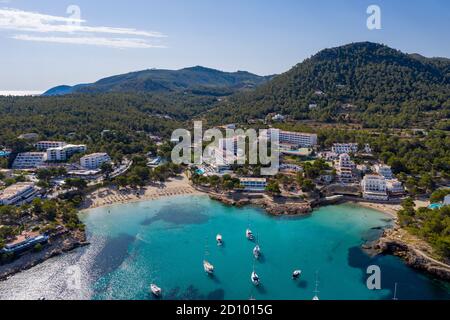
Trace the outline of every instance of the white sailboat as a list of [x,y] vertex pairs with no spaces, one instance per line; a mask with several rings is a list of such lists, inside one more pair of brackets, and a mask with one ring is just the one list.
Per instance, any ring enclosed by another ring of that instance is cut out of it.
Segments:
[[211,263],[206,260],[204,260],[203,263],[204,270],[207,274],[211,274],[210,275],[214,273],[214,267]]
[[292,277],[295,281],[296,280],[301,277],[302,271],[300,270],[295,270],[292,275]]
[[257,286],[260,284],[260,279],[259,277],[255,271],[253,271],[251,275],[251,280],[254,285]]
[[246,238],[251,241],[254,240],[254,236],[252,231],[249,229],[247,229],[246,232]]
[[223,244],[223,239],[221,234],[218,234],[216,237],[217,244],[218,246],[222,246]]
[[253,250],[253,254],[255,258],[255,259],[259,259],[259,258],[261,255],[261,250],[259,246],[260,245],[256,245],[254,249]]
[[207,260],[207,256],[209,255],[207,244],[207,239],[206,237],[205,244],[205,257],[203,261],[203,266],[204,270],[207,274],[212,275],[214,272],[214,266]]
[[162,289],[155,284],[151,284],[150,287],[150,289],[151,293],[157,297],[160,297],[162,294]]

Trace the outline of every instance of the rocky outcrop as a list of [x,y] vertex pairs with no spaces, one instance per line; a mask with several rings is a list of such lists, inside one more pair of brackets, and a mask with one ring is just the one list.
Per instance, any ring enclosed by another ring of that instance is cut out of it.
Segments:
[[265,209],[269,214],[278,216],[285,215],[303,215],[310,214],[312,211],[311,204],[304,202],[291,201],[287,201],[284,198],[283,201],[276,201],[272,199],[267,197],[245,198],[233,198],[232,196],[226,195],[210,194],[210,198],[214,200],[219,201],[227,205],[233,206],[240,207],[247,205],[254,205],[259,206]]
[[407,265],[411,267],[433,275],[443,280],[450,281],[450,265],[428,256],[428,255],[418,248],[401,240],[398,235],[400,229],[394,228],[395,229],[386,230],[382,236],[373,246],[376,253],[381,254],[391,254],[399,257],[403,259]]
[[47,245],[43,247],[42,251],[38,252],[30,251],[21,255],[21,256],[14,260],[0,266],[0,281],[5,280],[15,274],[32,268],[37,265],[44,262],[49,259],[81,247],[89,245],[84,232],[75,232],[73,233],[69,233],[59,237],[52,238]]
[[309,215],[312,211],[311,206],[310,206],[306,203],[293,203],[281,204],[275,203],[271,202],[273,203],[266,203],[264,206],[265,210],[270,214],[279,216],[282,215]]

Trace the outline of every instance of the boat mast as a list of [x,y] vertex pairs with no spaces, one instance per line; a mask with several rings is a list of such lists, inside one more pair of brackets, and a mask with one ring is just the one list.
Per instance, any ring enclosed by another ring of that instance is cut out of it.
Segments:
[[397,291],[398,283],[395,283],[394,295],[393,299],[394,301],[398,300],[397,295]]
[[318,271],[316,271],[316,274],[315,289],[314,291],[315,297],[316,298],[318,299],[319,297],[318,296],[319,292],[318,288],[319,284],[318,275]]

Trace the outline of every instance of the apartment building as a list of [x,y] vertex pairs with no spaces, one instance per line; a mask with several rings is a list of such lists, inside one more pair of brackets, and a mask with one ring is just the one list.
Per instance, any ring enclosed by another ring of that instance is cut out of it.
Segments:
[[354,172],[356,167],[354,162],[353,162],[348,154],[345,153],[340,155],[336,165],[336,171],[338,179],[341,183],[351,183],[355,181],[355,176]]
[[101,165],[106,162],[111,162],[111,160],[110,156],[106,153],[95,153],[93,154],[87,155],[81,158],[80,160],[80,164],[83,168],[90,169],[96,169],[100,168]]
[[86,145],[74,145],[68,144],[70,145],[65,145],[60,147],[56,147],[48,148],[47,151],[47,162],[65,161],[73,155],[77,153],[82,153],[86,152],[87,148]]
[[374,166],[374,169],[376,173],[384,177],[386,178],[384,179],[390,180],[395,178],[392,171],[390,166],[384,165],[379,164]]
[[338,155],[345,154],[356,153],[358,150],[358,144],[356,143],[334,143],[332,147],[332,152],[338,154]]
[[303,147],[308,148],[313,147],[317,145],[318,139],[317,134],[304,133],[296,132],[283,131],[278,129],[269,129],[267,132],[268,138],[270,141],[272,132],[278,131],[280,144],[288,144],[293,145],[296,147]]
[[383,176],[377,175],[366,175],[363,179],[361,183],[362,190],[364,199],[371,200],[385,201],[388,200],[387,188],[387,184],[386,180]]
[[44,164],[44,163],[47,159],[47,153],[45,152],[28,152],[26,153],[22,153],[18,154],[12,166],[13,169],[33,169]]
[[389,179],[391,180],[386,180],[387,190],[390,195],[397,196],[403,195],[405,194],[405,190],[403,185],[399,180],[395,179]]
[[265,178],[240,178],[240,184],[244,187],[245,191],[255,191],[259,192],[264,191],[267,185],[267,179]]
[[47,149],[54,148],[58,148],[62,147],[66,145],[66,143],[61,141],[39,141],[34,145],[36,149],[40,150],[41,151],[46,151]]
[[34,183],[26,182],[20,182],[22,183],[17,183],[8,187],[2,191],[0,191],[0,205],[16,205],[24,203],[29,202],[36,197],[38,193],[38,189],[36,187]]

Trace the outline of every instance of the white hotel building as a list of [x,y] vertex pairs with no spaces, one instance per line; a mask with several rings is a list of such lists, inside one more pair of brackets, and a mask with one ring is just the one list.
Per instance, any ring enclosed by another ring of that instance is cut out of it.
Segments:
[[22,153],[18,154],[12,166],[13,169],[33,169],[44,164],[45,161],[47,161],[47,153],[43,152],[28,152],[26,153]]
[[356,167],[354,162],[353,162],[348,154],[340,154],[338,162],[337,160],[336,170],[338,178],[341,183],[350,183],[354,182],[355,178],[354,172]]
[[47,149],[54,148],[58,148],[62,147],[66,145],[66,143],[61,141],[39,141],[34,145],[36,149],[43,151],[46,151]]
[[111,162],[111,159],[107,153],[95,153],[93,154],[87,155],[83,157],[80,159],[80,163],[83,168],[90,169],[98,169],[103,163],[107,162]]
[[386,180],[383,176],[375,175],[366,175],[363,179],[361,183],[363,194],[363,198],[369,200],[378,200],[385,201],[389,199],[387,192],[387,184]]
[[268,139],[270,140],[272,131],[279,131],[279,139],[281,144],[288,144],[293,145],[297,147],[303,147],[308,148],[313,147],[317,145],[318,139],[317,134],[304,133],[296,132],[282,131],[278,129],[269,129],[267,132]]
[[392,171],[390,166],[384,165],[375,165],[374,168],[376,173],[384,177],[388,180],[394,179],[395,178]]
[[47,162],[65,161],[73,155],[77,153],[82,153],[86,152],[87,148],[86,145],[72,145],[68,144],[70,145],[65,145],[61,147],[56,147],[48,148],[47,151]]
[[267,185],[267,179],[265,178],[240,178],[240,183],[245,189],[245,191],[262,192],[263,190],[264,192]]
[[39,190],[36,188],[34,183],[26,182],[21,183],[17,183],[8,187],[2,191],[0,191],[0,205],[13,205],[25,203],[30,201],[35,198]]
[[332,152],[338,154],[338,155],[342,154],[346,154],[355,153],[358,151],[358,144],[356,143],[335,143],[332,147]]

